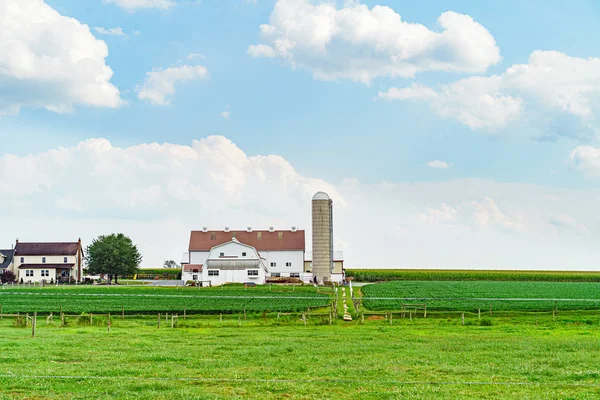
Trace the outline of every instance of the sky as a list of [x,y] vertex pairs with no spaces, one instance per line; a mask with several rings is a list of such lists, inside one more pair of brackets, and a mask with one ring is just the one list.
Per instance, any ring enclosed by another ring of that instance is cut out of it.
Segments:
[[253,228],[306,229],[310,251],[310,198],[321,189],[333,198],[335,249],[344,251],[346,267],[594,270],[600,257],[600,213],[600,41],[600,2],[589,0],[568,3],[556,0],[502,1],[454,0],[435,1],[205,0],[0,0],[0,248],[10,248],[16,241],[83,240],[86,245],[99,235],[121,232],[133,238],[144,258],[143,267],[160,267],[165,259],[180,260],[193,229]]

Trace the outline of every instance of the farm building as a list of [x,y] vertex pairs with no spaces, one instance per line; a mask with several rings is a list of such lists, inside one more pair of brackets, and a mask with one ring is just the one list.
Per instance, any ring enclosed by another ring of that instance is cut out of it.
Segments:
[[0,274],[1,274],[12,265],[14,252],[14,249],[6,250],[4,250],[0,249]]
[[206,227],[201,231],[191,231],[188,252],[184,253],[182,259],[182,279],[185,283],[189,280],[196,281],[210,281],[212,285],[226,283],[240,283],[249,282],[264,283],[268,277],[293,277],[310,281],[313,274],[305,274],[304,269],[305,231],[294,228],[290,230],[260,230],[256,231],[249,227],[245,230],[233,231],[227,228],[217,231],[209,231]]
[[[333,251],[333,268],[331,274],[331,281],[336,283],[340,283],[345,280],[344,257],[342,251]],[[305,254],[304,269],[306,273],[311,273],[313,270],[313,261],[312,252],[307,251]]]
[[80,238],[77,242],[32,242],[26,243],[17,241],[14,250],[14,260],[11,269],[16,275],[17,280],[23,280],[24,283],[31,282],[68,282],[81,282],[83,263],[83,250]]

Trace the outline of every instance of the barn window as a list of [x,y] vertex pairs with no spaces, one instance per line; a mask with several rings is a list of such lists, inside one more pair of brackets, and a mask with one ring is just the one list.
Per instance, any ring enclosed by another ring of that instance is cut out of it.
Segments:
[[278,232],[278,239],[281,240],[283,239],[283,232]]
[[246,252],[242,252],[242,256],[244,257],[248,254]]
[[193,279],[191,280],[197,281],[198,279],[198,275],[194,274],[192,277]]
[[192,271],[193,273],[197,273],[200,271],[197,269],[193,269]]
[[279,277],[282,275],[279,273],[271,273],[271,277]]
[[291,267],[292,265],[292,263],[290,262],[286,262],[286,267]]
[[216,240],[216,232],[211,232],[211,240]]
[[236,232],[233,232],[232,234],[232,238],[236,238]]
[[42,263],[46,263],[46,257],[42,257]]
[[220,254],[220,257],[224,257],[224,253],[222,251]]
[[257,232],[257,240],[262,240],[262,232]]
[[293,278],[299,278],[300,276],[300,274],[298,273],[290,273],[290,277]]
[[248,270],[248,276],[257,276],[259,275],[259,271],[257,270]]
[[270,265],[272,267],[276,267],[276,262],[271,262]]
[[219,276],[219,270],[208,270],[208,276]]

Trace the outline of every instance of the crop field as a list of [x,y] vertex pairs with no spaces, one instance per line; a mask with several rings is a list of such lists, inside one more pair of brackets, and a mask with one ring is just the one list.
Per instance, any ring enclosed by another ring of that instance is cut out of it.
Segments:
[[514,311],[547,311],[556,308],[563,310],[589,310],[600,309],[600,283],[592,282],[533,282],[491,281],[395,281],[366,285],[362,289],[364,307],[373,310],[396,310],[401,309],[403,304],[426,303],[428,310],[476,311],[489,309],[492,302],[493,310]]
[[479,280],[502,281],[538,281],[561,282],[600,282],[600,272],[594,271],[584,272],[562,271],[522,271],[500,270],[431,270],[397,269],[358,269],[352,270],[350,269],[345,271],[348,277],[353,277],[354,281],[361,282],[371,282],[405,280],[416,280],[423,281],[427,280],[440,281],[456,281]]
[[232,315],[220,325],[218,318],[194,315],[174,328],[157,328],[154,317],[115,318],[110,332],[103,326],[60,325],[40,323],[35,339],[31,337],[31,328],[16,328],[8,317],[0,320],[0,398],[5,399],[232,399],[390,399],[394,398],[427,399],[591,399],[600,397],[600,370],[597,359],[600,354],[600,320],[598,312],[588,315],[561,317],[556,321],[547,318],[534,325],[532,319],[526,317],[516,321],[494,316],[493,326],[460,325],[457,319],[452,321],[429,319],[399,320],[392,326],[381,320],[366,320],[364,324],[337,320],[333,326],[321,325],[311,319],[307,327],[298,321],[282,325],[256,317],[239,325]]
[[121,312],[123,308],[127,314],[142,313],[175,312],[181,313],[185,308],[188,313],[236,313],[244,311],[253,312],[275,311],[290,312],[306,310],[307,308],[326,307],[330,302],[330,296],[326,293],[318,293],[313,286],[301,287],[277,287],[259,286],[246,289],[242,286],[237,286],[218,288],[189,288],[143,287],[137,286],[127,287],[119,286],[48,286],[41,288],[11,287],[0,290],[0,302],[3,314],[36,312],[41,313],[57,313],[61,310],[66,313],[96,313]]

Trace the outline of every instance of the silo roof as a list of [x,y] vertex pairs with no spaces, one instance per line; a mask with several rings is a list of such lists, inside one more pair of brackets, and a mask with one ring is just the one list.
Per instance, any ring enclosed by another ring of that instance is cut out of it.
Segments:
[[313,196],[312,200],[329,200],[330,198],[328,194],[324,192],[320,191]]

